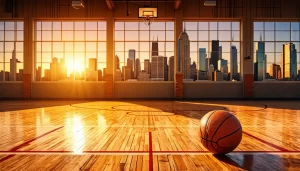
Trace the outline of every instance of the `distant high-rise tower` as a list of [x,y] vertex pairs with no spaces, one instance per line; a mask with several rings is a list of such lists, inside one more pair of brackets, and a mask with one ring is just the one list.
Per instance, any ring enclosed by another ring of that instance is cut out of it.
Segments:
[[156,41],[153,40],[152,43],[152,51],[151,56],[158,56],[158,40]]
[[162,56],[154,56],[152,57],[151,66],[151,78],[164,78],[164,57]]
[[183,75],[183,79],[190,79],[190,66],[191,62],[190,53],[190,44],[189,37],[185,30],[184,28],[184,30],[181,34],[178,41],[178,54],[177,59],[178,63],[177,68],[178,66],[177,71],[181,72]]
[[166,57],[164,57],[164,81],[168,81],[168,62],[167,64],[168,58]]
[[280,65],[275,64],[271,64],[270,67],[270,71],[269,72],[271,73],[269,73],[271,77],[273,77],[275,79],[280,79],[281,77],[281,70]]
[[288,43],[283,45],[283,49],[281,63],[282,74],[282,78],[287,78],[291,79],[291,78],[296,76],[297,74],[297,52],[295,48],[295,44],[291,43]]
[[254,81],[262,81],[264,77],[265,73],[264,74],[265,60],[265,43],[261,41],[260,41],[256,43],[256,54],[254,60]]
[[216,69],[218,68],[219,52],[219,40],[212,40],[211,45],[211,55],[210,64],[213,64],[215,70]]
[[97,59],[95,58],[89,58],[89,70],[92,71],[97,71]]
[[174,81],[174,56],[171,56],[169,59],[168,75],[168,80],[170,81]]
[[151,72],[151,64],[149,59],[145,59],[144,62],[144,71],[148,73],[149,75]]
[[120,61],[118,56],[116,54],[115,59],[115,70],[118,69],[120,69]]
[[135,72],[134,70],[135,75],[134,73],[136,79],[137,77],[138,79],[138,75],[141,70],[141,67],[140,60],[141,59],[137,58],[135,63],[136,67],[135,65]]
[[232,44],[230,51],[230,63],[231,61],[230,70],[230,76],[231,78],[229,79],[233,80],[233,79],[237,80],[238,78],[237,79],[238,75],[238,70],[237,55],[237,50],[236,46],[233,46]]
[[196,80],[197,78],[197,69],[195,61],[190,65],[190,79],[192,79]]
[[202,71],[207,71],[207,67],[205,67],[209,64],[207,63],[206,62],[206,49],[204,48],[199,48],[199,65],[198,69]]
[[10,60],[10,68],[9,77],[9,81],[16,81],[17,65],[17,63],[21,62],[16,58],[16,42],[14,42],[14,48],[12,52],[12,58]]
[[135,61],[136,53],[135,49],[129,49],[129,54],[128,58],[132,63],[132,72],[136,71],[135,70]]
[[210,64],[209,68],[208,69],[208,80],[209,80],[213,81],[214,77],[213,75],[214,73],[214,68],[213,64]]
[[59,67],[58,64],[58,58],[54,57],[53,56],[52,61],[50,64],[50,73],[51,79],[49,80],[53,81],[57,81],[58,79],[58,74],[57,72]]
[[222,46],[219,46],[219,60],[223,59],[222,58]]
[[219,59],[221,60],[218,60],[218,70],[222,72],[223,73],[228,73],[228,60],[223,59]]

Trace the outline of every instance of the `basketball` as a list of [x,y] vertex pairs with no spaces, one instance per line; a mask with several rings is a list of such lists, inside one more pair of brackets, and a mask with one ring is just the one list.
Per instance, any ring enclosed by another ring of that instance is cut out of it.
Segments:
[[233,151],[239,144],[242,138],[242,127],[239,121],[233,114],[228,111],[222,110],[214,110],[216,111],[211,111],[204,115],[201,120],[199,134],[201,139],[201,143],[211,152],[215,154],[225,154]]

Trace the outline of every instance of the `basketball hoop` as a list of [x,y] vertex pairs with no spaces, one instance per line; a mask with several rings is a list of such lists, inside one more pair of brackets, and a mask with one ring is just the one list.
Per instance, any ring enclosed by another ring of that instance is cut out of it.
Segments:
[[154,19],[152,16],[148,15],[147,15],[143,17],[143,20],[146,25],[150,26],[151,22],[152,23]]
[[147,7],[142,7],[144,8],[139,8],[139,18],[142,18],[145,24],[149,26],[151,26],[149,25],[153,22],[154,18],[157,18],[157,8]]

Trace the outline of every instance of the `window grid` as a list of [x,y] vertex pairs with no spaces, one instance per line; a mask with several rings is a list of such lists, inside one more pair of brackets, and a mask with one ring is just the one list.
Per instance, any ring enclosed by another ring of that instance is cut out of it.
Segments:
[[[269,76],[270,72],[270,66],[273,64],[281,65],[281,60],[280,56],[282,53],[282,45],[286,43],[290,43],[290,42],[295,44],[296,51],[297,67],[296,65],[297,71],[297,75],[299,75],[297,70],[300,70],[300,54],[299,56],[300,48],[300,22],[254,22],[254,25],[258,24],[262,23],[262,28],[258,28],[258,29],[254,26],[254,45],[253,52],[255,58],[256,56],[256,45],[259,40],[257,39],[258,35],[256,34],[260,34],[262,36],[262,40],[265,44],[265,54],[267,54],[267,59],[266,66],[267,64],[266,73],[266,78],[273,79],[273,76]],[[276,35],[276,32],[281,33],[285,32],[289,34],[288,39],[284,40],[277,40],[280,39],[278,35]],[[265,40],[269,38],[269,37],[265,34],[269,32],[273,32],[273,40]],[[277,29],[277,26],[284,25],[284,24],[288,25],[289,29]],[[292,36],[293,32],[298,32],[297,38],[296,40],[292,40]],[[267,27],[267,23],[273,23],[272,29],[268,29]],[[293,29],[292,27],[292,23],[296,24],[298,28],[297,29]],[[273,44],[273,49],[269,50],[268,44]],[[273,55],[273,58],[268,56],[269,55]],[[300,76],[298,76],[299,78],[295,80],[300,80]],[[278,49],[277,45],[281,45]],[[255,80],[258,81],[262,81],[260,80]],[[279,58],[278,60],[278,56],[279,54]]]
[[[0,38],[0,42],[2,45],[2,47],[0,47],[0,55],[2,56],[2,60],[0,57],[0,82],[5,81],[22,81],[23,79],[23,63],[24,35],[24,26],[22,21],[13,20],[11,21],[0,21],[0,35],[3,35],[2,39]],[[15,65],[10,63],[12,62],[11,61],[13,53],[14,47],[10,47],[9,44],[14,42],[16,43],[16,47],[15,51],[16,57],[16,62],[15,67],[16,69],[15,74],[10,73],[10,67]],[[13,36],[14,36],[13,40],[7,40],[6,36],[7,32],[13,32]],[[19,50],[20,47],[23,50]],[[3,27],[1,27],[2,24]],[[21,56],[18,55],[21,54]],[[18,34],[20,33],[21,35]]]
[[[106,48],[102,49],[99,49],[99,43],[106,47],[106,22],[102,21],[41,21],[37,21],[35,26],[36,30],[35,43],[36,47],[40,42],[40,48],[36,48],[36,54],[41,54],[41,59],[36,60],[36,68],[41,67],[43,72],[39,73],[36,73],[36,81],[58,81],[52,79],[50,80],[46,78],[42,80],[45,75],[44,71],[50,67],[46,68],[44,66],[48,64],[48,67],[52,63],[53,57],[57,57],[59,59],[64,59],[66,63],[71,63],[71,69],[67,66],[65,66],[67,71],[67,76],[66,80],[76,80],[75,69],[77,63],[81,66],[81,78],[78,80],[87,80],[86,75],[86,70],[89,66],[88,58],[97,58],[97,69],[103,72],[103,68],[105,68],[106,60]],[[66,31],[72,31],[72,39],[63,39],[63,33]],[[51,36],[51,40],[44,40],[43,32],[50,31]],[[91,37],[96,35],[90,35],[91,31],[96,32],[97,37],[93,40],[87,40],[87,36]],[[43,43],[51,43],[51,49],[46,51],[44,49]],[[62,46],[62,50],[54,50],[54,44],[59,44],[60,42]],[[45,61],[44,56],[47,52],[51,54],[51,60],[49,63],[49,59]],[[54,31],[60,31],[60,36],[59,40],[53,36]],[[82,39],[76,38],[76,31],[83,32]],[[93,50],[87,48],[87,43],[94,43],[95,49]],[[83,43],[82,50],[76,50],[76,43]],[[86,29],[89,22],[95,23],[95,28]],[[46,23],[51,23],[50,29],[44,29],[42,25]],[[77,29],[76,27],[76,23],[83,24],[83,28]],[[54,28],[54,23],[59,23],[60,29]],[[64,29],[64,23],[67,27],[67,24],[73,28],[71,29]],[[100,29],[99,24],[105,26],[105,28]],[[61,54],[61,56],[54,56],[54,53]],[[66,46],[70,43],[72,44],[72,48]],[[72,55],[69,60],[67,57],[67,54]],[[104,54],[100,59],[99,53]],[[95,54],[92,56],[86,56],[89,54]],[[100,38],[100,34],[104,36]],[[84,55],[80,57],[78,54]],[[41,78],[37,78],[39,74]],[[40,57],[38,55],[36,59]]]

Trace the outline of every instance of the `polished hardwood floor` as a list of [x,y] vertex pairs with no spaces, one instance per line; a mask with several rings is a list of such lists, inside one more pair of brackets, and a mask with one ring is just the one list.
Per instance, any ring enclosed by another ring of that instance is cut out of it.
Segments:
[[[231,170],[300,170],[300,101],[152,101],[52,101],[48,101],[0,101],[0,170],[114,170]],[[199,128],[199,122],[202,116],[212,110],[228,110],[233,112],[242,124],[243,136],[241,143],[233,152],[223,156],[214,155],[210,153],[202,145],[198,134]]]

